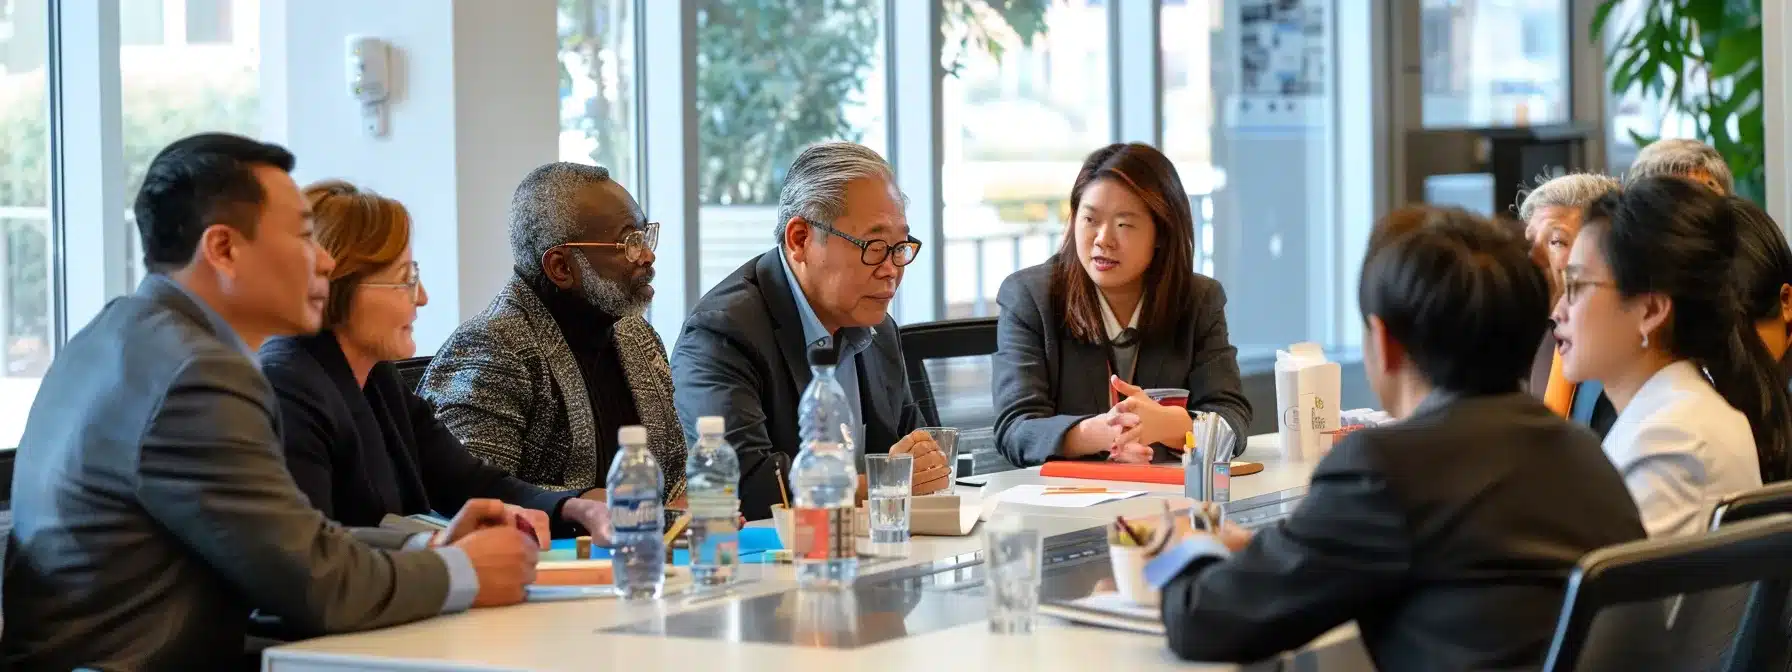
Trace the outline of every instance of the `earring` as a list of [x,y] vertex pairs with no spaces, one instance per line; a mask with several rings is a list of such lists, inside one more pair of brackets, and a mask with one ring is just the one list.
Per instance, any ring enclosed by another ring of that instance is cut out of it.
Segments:
[[1645,332],[1642,336],[1642,347],[1646,349],[1649,347],[1649,334]]

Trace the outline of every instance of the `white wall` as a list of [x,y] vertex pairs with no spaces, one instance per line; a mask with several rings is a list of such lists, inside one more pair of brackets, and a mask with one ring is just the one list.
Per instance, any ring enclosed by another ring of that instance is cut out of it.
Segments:
[[[405,203],[414,221],[413,249],[432,302],[420,312],[415,333],[420,353],[433,353],[460,322],[483,309],[512,272],[505,223],[510,194],[521,177],[534,167],[557,159],[558,75],[554,0],[264,0],[262,23],[262,98],[265,139],[287,145],[298,156],[295,176],[301,184],[325,178],[341,178]],[[394,86],[387,136],[375,138],[362,131],[359,105],[347,92],[345,39],[352,34],[382,38],[393,46]]]

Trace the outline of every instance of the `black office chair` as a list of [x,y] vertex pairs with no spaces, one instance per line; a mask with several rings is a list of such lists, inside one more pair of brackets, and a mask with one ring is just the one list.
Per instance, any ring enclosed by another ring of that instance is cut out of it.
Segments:
[[395,365],[404,383],[409,389],[416,391],[427,368],[432,359],[432,356],[420,356],[397,361]]
[[[1736,589],[1723,606],[1722,618],[1735,625],[1735,640],[1740,645],[1729,653],[1743,669],[1784,670],[1792,667],[1792,630],[1787,627],[1787,607],[1792,594],[1792,580],[1762,581],[1757,590]],[[1792,482],[1781,482],[1720,499],[1714,508],[1710,523],[1711,529],[1777,514],[1792,514]]]
[[[1709,669],[1741,671],[1757,669],[1741,656],[1727,655],[1716,661],[1702,652],[1678,648],[1668,635],[1672,622],[1689,616],[1674,613],[1680,596],[1696,596],[1740,585],[1753,584],[1751,600],[1758,599],[1768,583],[1792,578],[1792,528],[1792,514],[1776,514],[1752,520],[1730,523],[1708,534],[1636,541],[1600,549],[1583,557],[1569,579],[1564,604],[1543,670],[1554,672],[1582,669]],[[1757,625],[1744,621],[1726,648],[1733,652],[1750,648],[1742,636]]]
[[[900,329],[900,338],[911,391],[925,423],[930,426],[944,426],[935,394],[935,388],[926,367],[928,361],[970,357],[986,357],[995,353],[997,318],[972,318],[931,322],[905,326]],[[959,439],[960,467],[958,473],[962,476],[979,473],[977,457],[997,470],[1005,463],[995,451],[992,438],[985,441],[981,432],[970,438],[962,431]],[[993,410],[989,418],[976,418],[994,425]]]

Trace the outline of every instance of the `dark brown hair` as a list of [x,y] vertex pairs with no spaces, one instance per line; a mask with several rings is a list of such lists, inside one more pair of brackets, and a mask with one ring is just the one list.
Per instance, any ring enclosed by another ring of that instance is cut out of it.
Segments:
[[1193,221],[1190,202],[1172,162],[1157,149],[1141,143],[1115,143],[1090,153],[1078,173],[1070,196],[1071,226],[1067,229],[1056,258],[1051,285],[1052,300],[1073,338],[1089,343],[1104,343],[1106,335],[1096,286],[1082,266],[1077,248],[1076,217],[1084,191],[1093,183],[1107,178],[1127,187],[1146,204],[1155,228],[1155,249],[1143,277],[1145,289],[1139,329],[1143,336],[1174,329],[1194,282],[1193,259]]
[[316,240],[336,261],[329,283],[329,297],[325,306],[322,325],[325,329],[337,327],[347,318],[355,287],[369,276],[386,268],[399,259],[409,244],[411,220],[405,207],[397,201],[359,188],[341,180],[327,180],[307,186],[303,192],[314,214]]

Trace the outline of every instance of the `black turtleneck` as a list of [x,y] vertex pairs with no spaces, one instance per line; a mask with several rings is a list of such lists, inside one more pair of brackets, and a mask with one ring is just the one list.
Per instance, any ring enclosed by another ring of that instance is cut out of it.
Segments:
[[544,280],[528,283],[553,316],[580,370],[592,411],[598,449],[596,483],[601,487],[606,481],[608,470],[618,450],[618,432],[621,427],[640,424],[635,401],[614,340],[614,328],[619,319],[592,305],[576,292],[563,290]]

